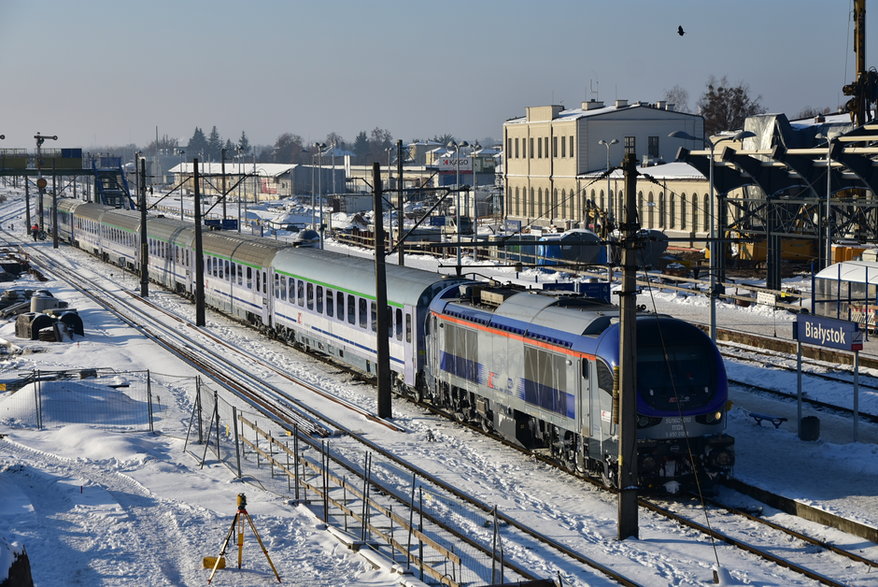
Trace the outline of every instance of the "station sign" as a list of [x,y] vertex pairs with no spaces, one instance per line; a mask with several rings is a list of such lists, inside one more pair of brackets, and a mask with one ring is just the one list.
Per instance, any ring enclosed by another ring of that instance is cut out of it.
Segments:
[[819,316],[799,314],[795,323],[793,334],[793,338],[802,343],[848,351],[858,351],[863,348],[862,335],[858,323]]

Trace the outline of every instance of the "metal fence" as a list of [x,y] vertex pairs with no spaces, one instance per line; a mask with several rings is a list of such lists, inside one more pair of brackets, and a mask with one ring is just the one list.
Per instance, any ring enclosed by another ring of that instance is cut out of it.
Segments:
[[237,408],[224,399],[217,390],[202,384],[199,379],[184,449],[198,458],[202,467],[212,462],[222,463],[241,479],[257,482],[265,488],[307,505],[343,540],[353,549],[373,549],[394,562],[400,570],[428,583],[454,586],[499,583],[537,578],[518,572],[504,561],[502,533],[504,529],[497,521],[496,512],[478,510],[422,479],[404,471],[400,465],[363,448],[344,436],[321,438],[308,435],[296,428],[288,430],[254,411]]
[[11,427],[46,429],[73,423],[92,424],[128,431],[153,431],[155,403],[152,395],[149,371],[117,371],[110,369],[83,369],[56,371],[35,370],[4,378],[0,384],[0,424]]

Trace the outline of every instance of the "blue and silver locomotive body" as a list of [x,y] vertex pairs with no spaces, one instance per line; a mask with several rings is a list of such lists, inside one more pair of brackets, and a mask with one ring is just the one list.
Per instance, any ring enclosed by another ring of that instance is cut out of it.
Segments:
[[[618,448],[618,395],[619,336],[618,309],[578,297],[545,295],[508,288],[487,288],[483,285],[471,284],[452,289],[433,301],[429,326],[428,371],[429,393],[440,403],[452,406],[459,418],[478,423],[527,448],[547,451],[570,468],[591,470],[613,480]],[[668,316],[644,314],[637,317],[637,364],[638,470],[644,485],[657,485],[703,471],[715,478],[729,474],[733,462],[732,439],[724,434],[728,385],[721,357],[709,338],[696,327]]]

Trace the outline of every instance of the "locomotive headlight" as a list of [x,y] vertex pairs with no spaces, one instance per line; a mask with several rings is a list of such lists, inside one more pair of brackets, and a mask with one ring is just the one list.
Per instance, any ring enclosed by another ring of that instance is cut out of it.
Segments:
[[723,417],[722,411],[716,411],[714,412],[702,414],[696,417],[696,421],[701,423],[710,425],[715,424],[721,421]]

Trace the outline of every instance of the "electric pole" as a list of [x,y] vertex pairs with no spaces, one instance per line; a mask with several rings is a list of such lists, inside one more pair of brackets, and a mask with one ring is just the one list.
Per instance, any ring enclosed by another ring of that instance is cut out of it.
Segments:
[[144,297],[148,297],[148,282],[149,278],[148,269],[148,244],[147,221],[147,207],[145,177],[145,158],[139,157],[140,171],[139,199],[140,213],[140,265],[141,269],[140,276],[140,294]]
[[639,245],[638,234],[640,228],[636,213],[636,155],[626,148],[623,164],[625,188],[625,215],[622,230],[622,287],[620,293],[620,370],[619,426],[618,479],[619,494],[618,509],[618,539],[623,540],[629,537],[638,538],[637,438],[636,395],[636,323],[637,316],[636,253]]
[[198,168],[198,158],[193,158],[194,201],[195,247],[196,283],[195,299],[196,307],[196,326],[205,326],[205,302],[204,279],[204,266],[202,232],[201,205],[200,180]]
[[374,206],[374,239],[375,261],[376,313],[376,339],[377,363],[376,367],[378,392],[378,417],[383,418],[392,418],[391,396],[388,327],[387,288],[386,284],[384,230],[383,224],[382,187],[380,172],[380,163],[376,162],[373,165]]
[[398,250],[398,266],[405,266],[405,260],[403,236],[405,234],[403,221],[404,217],[403,208],[403,144],[401,138],[397,142],[397,221],[398,225],[397,230],[398,240],[397,244]]

